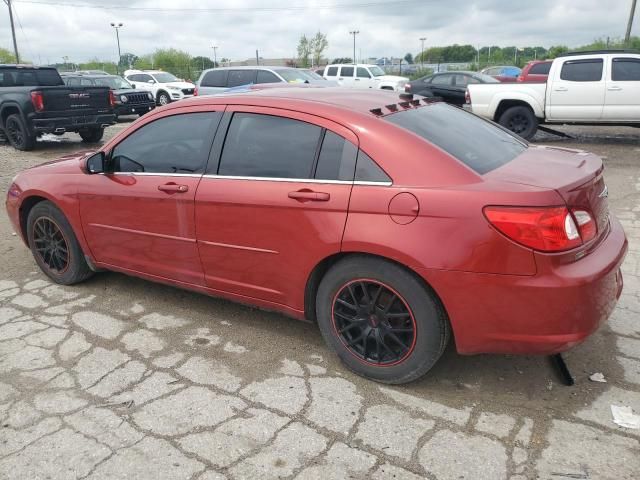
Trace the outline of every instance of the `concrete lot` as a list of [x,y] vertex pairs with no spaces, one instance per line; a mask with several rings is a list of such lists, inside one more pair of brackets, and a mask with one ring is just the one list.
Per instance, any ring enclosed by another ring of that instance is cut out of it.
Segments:
[[[623,221],[631,246],[624,268],[625,291],[609,324],[565,357],[577,380],[575,387],[563,386],[545,358],[500,356],[461,357],[450,348],[436,368],[422,380],[404,387],[385,387],[350,374],[325,347],[316,327],[247,307],[111,273],[103,273],[76,287],[53,286],[37,269],[29,251],[12,232],[8,219],[0,213],[0,255],[4,259],[0,274],[0,478],[24,479],[121,478],[135,479],[312,478],[520,480],[529,479],[637,479],[640,475],[640,430],[623,429],[612,422],[611,404],[630,406],[640,415],[640,129],[570,128],[579,137],[573,141],[541,135],[540,142],[591,150],[605,157],[611,210]],[[4,195],[13,176],[22,169],[84,147],[71,135],[39,143],[37,150],[26,154],[0,145],[0,189]],[[593,383],[587,377],[601,371],[608,383]],[[127,125],[122,123],[108,130],[110,136]]]

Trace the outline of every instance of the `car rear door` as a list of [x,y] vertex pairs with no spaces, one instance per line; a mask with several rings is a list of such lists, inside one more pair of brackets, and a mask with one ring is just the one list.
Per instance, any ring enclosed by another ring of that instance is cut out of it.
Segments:
[[204,285],[204,278],[196,241],[194,217],[194,201],[196,190],[202,176],[217,126],[222,116],[222,108],[212,112],[208,106],[199,106],[141,121],[138,128],[112,148],[108,154],[108,163],[113,166],[113,173],[88,175],[79,190],[80,210],[84,233],[95,261],[113,268],[189,284]]
[[608,121],[629,121],[640,122],[640,58],[628,56],[613,56],[611,59],[610,67],[606,83],[607,84],[603,114],[603,120]]
[[339,251],[352,187],[358,139],[353,132],[328,120],[301,113],[270,108],[245,106],[230,106],[218,131],[207,170],[196,194],[196,225],[199,249],[207,286],[213,289],[274,304],[286,305],[300,313],[304,305],[304,287],[313,268],[323,259]]
[[597,121],[601,120],[605,98],[605,71],[603,58],[579,58],[573,59],[569,56],[558,68],[554,68],[552,73],[553,77],[548,84],[546,114],[547,118],[554,121],[563,120]]
[[454,96],[452,92],[453,86],[453,74],[440,74],[433,77],[430,83],[430,89],[435,96],[441,97],[448,102],[454,99]]
[[227,89],[227,84],[228,70],[213,69],[206,72],[200,81],[198,87],[198,94],[199,96],[219,93]]
[[338,83],[343,86],[347,87],[352,88],[354,87],[355,79],[355,67],[351,65],[352,66],[340,66],[340,72],[338,78]]

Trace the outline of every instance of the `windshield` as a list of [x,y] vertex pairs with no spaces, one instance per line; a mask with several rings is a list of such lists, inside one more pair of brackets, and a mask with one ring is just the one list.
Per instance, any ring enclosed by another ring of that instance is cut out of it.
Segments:
[[119,89],[128,89],[132,88],[131,84],[122,78],[117,76],[111,76],[107,77],[93,78],[95,85],[100,86],[106,86],[114,90]]
[[381,67],[376,66],[371,66],[370,65],[369,70],[374,77],[383,76],[387,74],[380,68]]
[[315,80],[308,72],[296,69],[290,68],[292,69],[283,69],[275,70],[286,82],[291,83],[301,83],[310,82],[311,80]]
[[162,73],[154,73],[153,75],[158,83],[165,83],[176,82],[180,81],[178,78],[173,75],[169,73],[164,72]]
[[319,80],[325,80],[324,77],[321,76],[315,72],[310,70],[304,70],[304,73],[311,77],[312,79]]
[[509,162],[526,150],[527,145],[505,130],[464,110],[441,103],[437,103],[411,110],[403,111],[386,116],[385,120],[416,134],[456,158],[479,174],[484,174]]

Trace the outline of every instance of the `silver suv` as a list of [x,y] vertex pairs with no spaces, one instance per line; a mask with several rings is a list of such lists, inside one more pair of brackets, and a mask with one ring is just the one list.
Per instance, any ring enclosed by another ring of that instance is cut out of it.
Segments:
[[275,83],[312,84],[329,86],[333,83],[326,80],[313,72],[289,67],[253,66],[245,66],[241,67],[225,67],[210,69],[203,71],[197,82],[197,95],[209,95],[221,93],[230,88],[253,84]]

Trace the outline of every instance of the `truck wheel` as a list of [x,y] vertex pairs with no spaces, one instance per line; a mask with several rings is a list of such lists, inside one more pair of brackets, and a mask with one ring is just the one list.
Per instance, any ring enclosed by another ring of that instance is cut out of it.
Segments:
[[162,106],[169,104],[171,101],[170,97],[169,96],[166,92],[160,92],[158,95],[158,104]]
[[499,124],[527,140],[533,138],[537,130],[538,124],[538,120],[530,108],[523,106],[513,106],[505,110],[499,118]]
[[362,376],[382,383],[399,384],[410,382],[420,377],[433,367],[444,351],[449,341],[450,329],[446,313],[435,293],[411,273],[400,266],[387,261],[360,256],[352,256],[339,261],[326,273],[319,286],[316,298],[316,309],[318,325],[325,340],[349,369]]
[[99,142],[102,138],[104,133],[104,128],[90,128],[92,129],[83,130],[79,132],[79,133],[84,143],[95,143]]
[[16,114],[12,114],[5,120],[5,133],[11,145],[17,150],[26,151],[32,150],[35,146],[36,141],[36,137],[29,132],[24,123],[20,115]]

